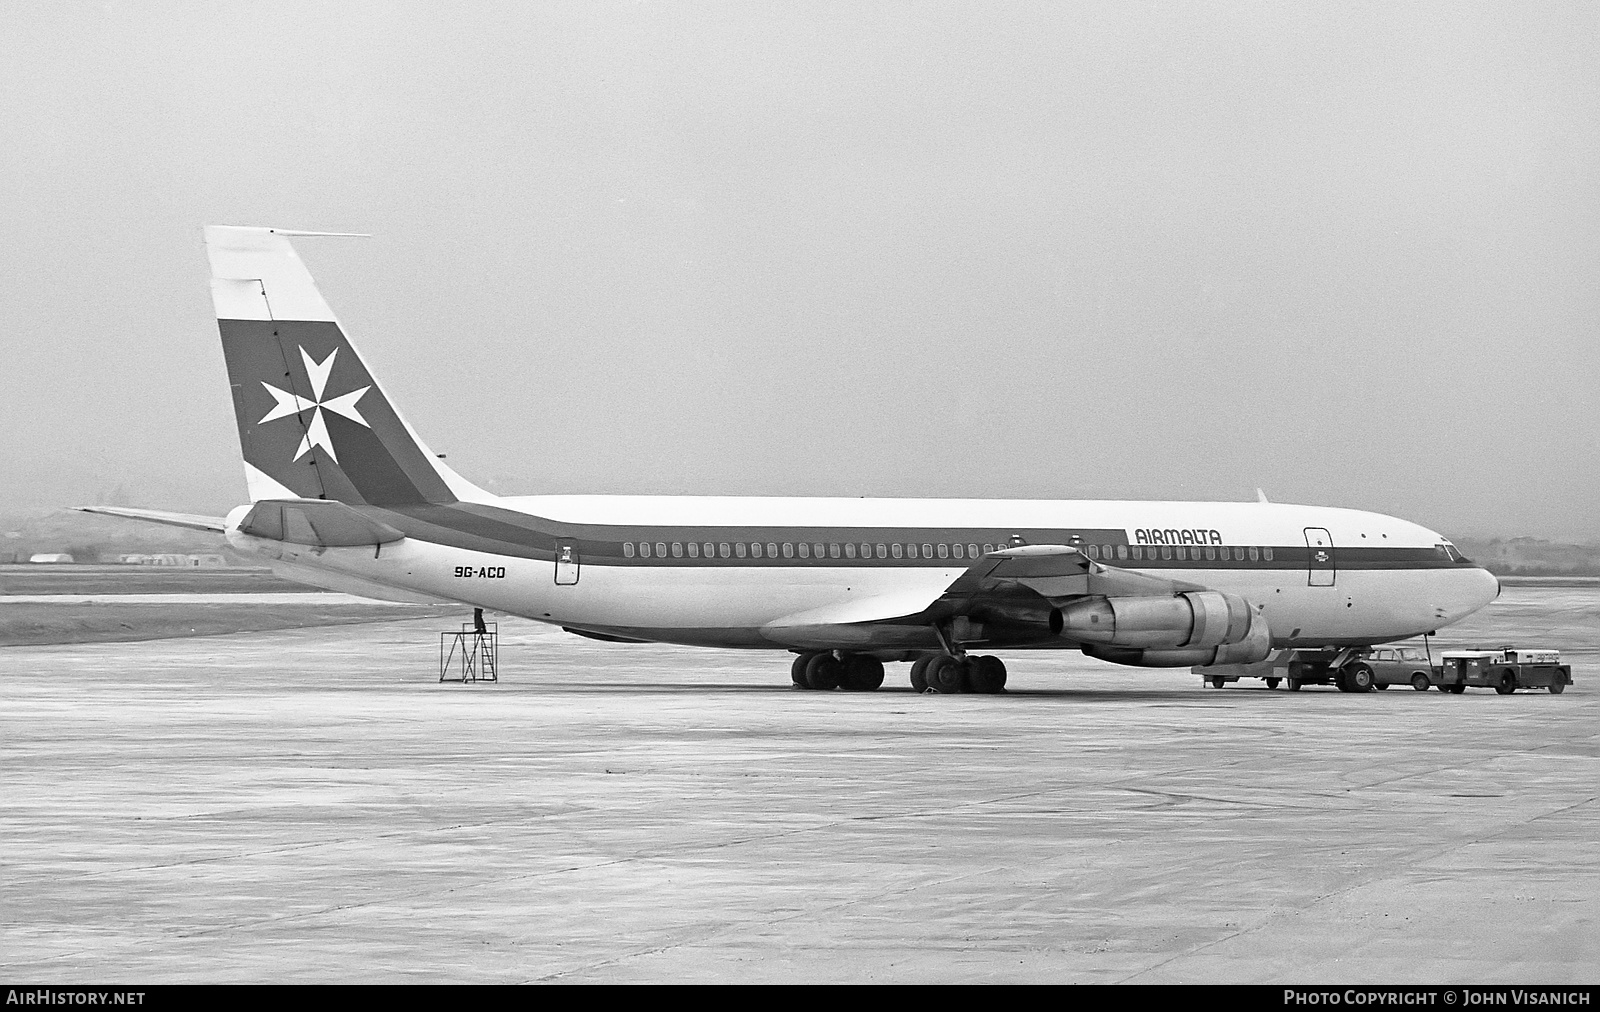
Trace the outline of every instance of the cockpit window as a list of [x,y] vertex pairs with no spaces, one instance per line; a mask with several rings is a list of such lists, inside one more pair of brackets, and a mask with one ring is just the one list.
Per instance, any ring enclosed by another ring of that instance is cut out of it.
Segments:
[[1435,551],[1450,561],[1456,563],[1469,563],[1470,561],[1452,545],[1448,543],[1442,543],[1435,546]]

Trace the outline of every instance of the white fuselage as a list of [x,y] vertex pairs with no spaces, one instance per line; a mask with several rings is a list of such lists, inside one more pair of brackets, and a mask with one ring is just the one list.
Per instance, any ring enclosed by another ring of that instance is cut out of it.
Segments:
[[[242,510],[230,517],[230,540],[237,548],[261,555],[292,579],[381,598],[414,595],[463,603],[572,628],[651,640],[721,646],[783,648],[772,630],[794,616],[812,613],[853,621],[877,621],[915,612],[940,596],[973,562],[962,547],[963,558],[878,559],[870,548],[887,540],[897,552],[962,530],[956,540],[991,538],[999,545],[1011,531],[1060,532],[1061,542],[1098,552],[1097,537],[1146,550],[1193,558],[1121,558],[1107,548],[1105,564],[1232,593],[1262,607],[1277,645],[1386,642],[1437,629],[1472,613],[1499,593],[1495,577],[1469,563],[1445,564],[1447,541],[1428,529],[1389,516],[1352,510],[1264,503],[551,496],[492,499],[487,505],[590,532],[613,530],[630,554],[626,560],[585,555],[564,569],[555,561],[455,547],[412,537],[375,548],[317,548],[255,538],[236,530]],[[710,546],[741,538],[782,545],[776,556],[724,558],[689,558],[680,545],[687,538]],[[819,545],[842,538],[856,554],[856,534],[868,558],[800,559],[789,553],[791,540],[809,544],[813,531]],[[1308,539],[1326,534],[1332,561],[1315,573],[1307,571]],[[665,558],[636,556],[634,542],[670,545]],[[1225,549],[1226,563],[1206,558]]]

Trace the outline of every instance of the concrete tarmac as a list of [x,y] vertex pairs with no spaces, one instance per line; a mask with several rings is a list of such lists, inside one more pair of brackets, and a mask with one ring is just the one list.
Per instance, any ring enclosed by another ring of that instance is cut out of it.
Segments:
[[438,619],[160,641],[0,649],[0,977],[37,982],[420,981],[1593,983],[1600,974],[1600,623],[1600,585],[1517,585],[1445,641],[1561,646],[1578,680],[1566,693],[1268,691],[1258,683],[1209,690],[1192,674],[1115,668],[1070,653],[1008,655],[1013,690],[1002,696],[913,696],[897,664],[884,691],[863,694],[792,691],[786,655],[595,643],[519,620],[502,620],[500,685],[437,684]]

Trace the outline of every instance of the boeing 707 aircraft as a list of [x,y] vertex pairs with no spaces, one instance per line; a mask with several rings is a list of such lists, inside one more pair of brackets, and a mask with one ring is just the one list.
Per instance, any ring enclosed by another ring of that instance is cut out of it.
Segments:
[[800,688],[876,689],[884,679],[884,662],[910,661],[912,685],[942,692],[998,692],[1006,682],[1005,666],[991,651],[1069,648],[1114,663],[1151,667],[1252,664],[1277,649],[1372,645],[1426,633],[1470,615],[1498,595],[1498,581],[1433,531],[1394,517],[1354,510],[1270,503],[1128,501],[493,495],[453,472],[399,414],[324,301],[289,238],[309,234],[260,227],[206,227],[213,299],[230,380],[250,499],[223,519],[99,506],[89,510],[223,533],[232,546],[298,583],[382,599],[451,601],[542,621],[594,639],[792,651],[792,679]]

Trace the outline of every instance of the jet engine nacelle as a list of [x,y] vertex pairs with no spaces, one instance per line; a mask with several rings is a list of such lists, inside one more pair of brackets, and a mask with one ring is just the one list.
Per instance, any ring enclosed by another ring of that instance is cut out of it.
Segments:
[[1079,643],[1151,650],[1205,649],[1240,641],[1249,634],[1253,610],[1242,597],[1215,591],[1200,591],[1165,597],[1101,597],[1075,601],[1051,614],[1051,628],[1062,637]]
[[1271,641],[1268,623],[1260,609],[1247,607],[1248,628],[1240,639],[1211,647],[1155,648],[1139,648],[1086,642],[1081,648],[1086,655],[1121,664],[1149,667],[1185,667],[1218,664],[1251,664],[1266,659],[1271,652]]

